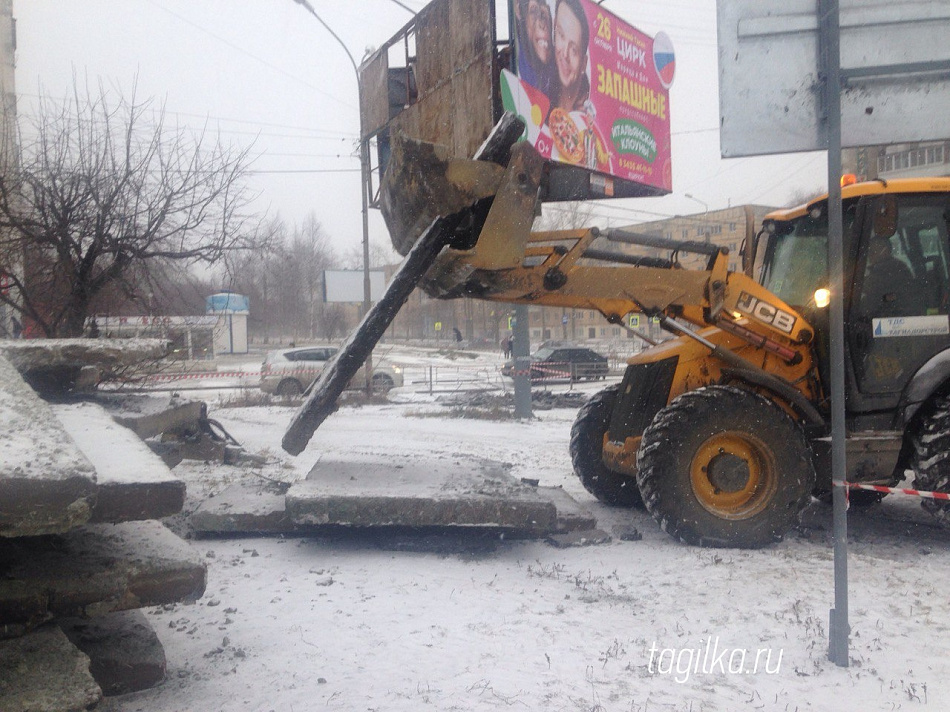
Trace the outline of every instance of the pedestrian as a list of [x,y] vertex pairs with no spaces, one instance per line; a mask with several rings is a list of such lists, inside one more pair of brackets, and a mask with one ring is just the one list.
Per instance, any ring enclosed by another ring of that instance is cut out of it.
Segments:
[[503,337],[500,343],[503,354],[506,359],[510,358],[511,352],[511,342],[510,337]]
[[453,331],[455,340],[457,344],[459,344],[463,341],[462,335],[458,327],[453,327]]

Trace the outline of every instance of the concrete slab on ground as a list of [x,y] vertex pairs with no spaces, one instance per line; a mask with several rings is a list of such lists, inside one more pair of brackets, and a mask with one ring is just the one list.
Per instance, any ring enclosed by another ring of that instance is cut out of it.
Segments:
[[0,540],[0,638],[21,635],[53,617],[92,617],[118,611],[197,599],[203,594],[206,584],[206,564],[190,546],[158,521],[87,525],[62,535]]
[[179,513],[184,505],[186,490],[185,483],[173,475],[163,461],[132,431],[120,425],[97,403],[84,402],[71,404],[53,405],[53,411],[67,432],[94,467],[97,474],[98,495],[92,514],[91,523],[109,523],[162,518]]
[[434,458],[429,460],[414,459],[405,463],[356,461],[318,462],[311,471],[306,481],[292,486],[286,496],[286,510],[292,522],[305,527],[324,525],[429,527],[436,526],[474,526],[507,528],[530,534],[543,534],[558,530],[558,510],[551,498],[539,492],[539,488],[524,483],[511,476],[503,464],[488,460],[468,458]]
[[89,521],[97,494],[96,475],[94,467],[73,442],[53,413],[49,405],[40,399],[8,361],[0,355],[0,421],[4,426],[4,436],[0,440],[0,537],[31,536],[64,532]]
[[42,712],[53,710],[60,712],[79,712],[90,708],[102,699],[102,692],[89,671],[89,658],[74,646],[57,626],[46,626],[23,637],[12,640],[0,641],[0,710],[7,712]]
[[274,535],[298,533],[300,529],[290,519],[286,510],[285,495],[267,489],[261,486],[239,485],[229,487],[217,495],[203,502],[189,518],[189,525],[196,535],[207,536],[241,534],[270,534]]
[[153,687],[164,680],[166,672],[166,656],[158,637],[144,613],[139,610],[117,612],[92,619],[63,619],[58,621],[59,626],[73,644],[90,658],[89,670],[105,696],[123,695]]
[[[204,501],[188,520],[193,533],[200,536],[216,536],[241,534],[298,535],[319,530],[323,525],[294,523],[288,514],[285,495],[279,493],[269,486],[237,484]],[[555,509],[555,523],[553,528],[542,533],[563,533],[580,530],[584,531],[596,528],[597,524],[596,518],[561,488],[549,487],[532,487],[532,491],[539,501],[550,503]],[[382,523],[363,526],[374,526],[386,524]],[[351,494],[358,495],[355,489]]]

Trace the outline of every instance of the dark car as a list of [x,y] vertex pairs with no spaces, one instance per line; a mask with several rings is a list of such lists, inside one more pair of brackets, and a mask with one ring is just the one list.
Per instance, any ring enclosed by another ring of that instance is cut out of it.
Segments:
[[[531,381],[600,379],[606,378],[608,371],[608,359],[588,348],[573,346],[544,346],[531,355],[530,375]],[[514,362],[508,362],[502,369],[502,375],[512,376],[514,372]]]

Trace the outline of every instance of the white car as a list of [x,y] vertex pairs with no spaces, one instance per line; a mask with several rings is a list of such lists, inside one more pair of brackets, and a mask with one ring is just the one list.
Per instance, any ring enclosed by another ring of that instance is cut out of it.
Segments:
[[[319,376],[326,364],[339,350],[336,346],[307,346],[273,351],[268,353],[263,363],[259,387],[263,392],[280,396],[298,396]],[[374,360],[372,382],[374,391],[383,392],[403,385],[402,369],[384,360]],[[365,387],[365,369],[361,368],[349,383],[348,388],[361,389]]]

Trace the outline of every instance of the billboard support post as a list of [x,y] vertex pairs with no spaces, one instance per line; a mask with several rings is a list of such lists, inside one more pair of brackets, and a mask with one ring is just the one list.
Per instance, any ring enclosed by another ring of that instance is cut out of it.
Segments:
[[[845,408],[843,237],[842,197],[840,180],[842,160],[841,139],[841,91],[839,0],[819,0],[819,12],[821,74],[824,80],[824,119],[826,126],[828,185],[828,226],[829,232],[827,250],[829,285],[832,295],[830,310],[830,349],[832,482],[843,483],[846,478],[846,431]],[[847,540],[847,489],[837,485],[833,490],[833,521],[835,605],[830,612],[829,641],[829,659],[840,667],[849,667],[849,634]]]

